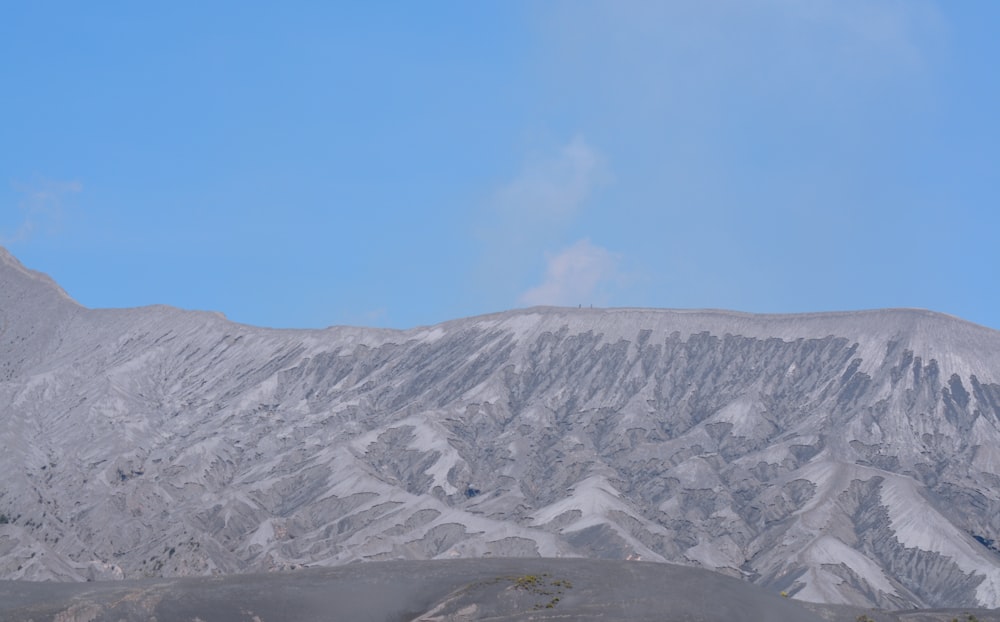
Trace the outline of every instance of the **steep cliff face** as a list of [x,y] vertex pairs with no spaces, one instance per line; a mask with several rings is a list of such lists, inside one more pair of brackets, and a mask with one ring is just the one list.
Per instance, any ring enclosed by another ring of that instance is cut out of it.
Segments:
[[408,331],[344,328],[310,331],[269,330],[234,324],[214,314],[160,307],[96,311],[79,307],[46,277],[26,270],[4,251],[0,260],[0,497],[0,578],[67,579],[249,571],[303,564],[335,565],[360,560],[496,556],[577,556],[686,562],[724,571],[806,600],[882,607],[1000,605],[1000,346],[1000,333],[939,314],[911,309],[766,317],[719,311],[531,309],[460,320]]

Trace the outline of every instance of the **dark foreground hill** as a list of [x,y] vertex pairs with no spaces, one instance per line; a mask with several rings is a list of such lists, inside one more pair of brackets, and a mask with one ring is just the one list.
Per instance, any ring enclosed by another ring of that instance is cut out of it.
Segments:
[[296,622],[340,620],[354,622],[497,620],[631,620],[731,622],[778,620],[785,622],[818,622],[822,619],[794,602],[747,583],[712,572],[668,564],[570,559],[488,559],[409,562],[382,562],[266,574],[74,584],[0,582],[0,618],[8,622],[155,620],[159,622]]
[[749,583],[704,570],[670,564],[600,560],[499,558],[495,559],[380,562],[262,574],[89,583],[0,582],[0,618],[6,622],[328,622],[436,622],[542,620],[576,620],[686,622],[855,622],[866,617],[877,622],[970,622],[1000,622],[1000,612],[961,610],[887,612],[842,606],[806,605],[774,594]]
[[106,310],[81,308],[45,275],[30,271],[0,248],[0,578],[68,581],[262,572],[301,565],[330,566],[372,561],[497,557],[578,557],[676,562],[713,569],[804,601],[895,609],[911,607],[1000,607],[1000,332],[919,309],[795,315],[753,315],[721,311],[525,309],[402,331],[341,327],[308,331],[264,329],[231,323],[219,315],[164,307]]

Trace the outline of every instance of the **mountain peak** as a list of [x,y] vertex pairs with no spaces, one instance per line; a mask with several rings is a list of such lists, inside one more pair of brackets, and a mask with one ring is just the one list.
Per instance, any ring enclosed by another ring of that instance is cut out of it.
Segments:
[[28,269],[12,254],[4,247],[0,245],[0,287],[5,293],[3,304],[18,297],[29,295],[45,296],[45,292],[53,292],[65,301],[78,305],[53,279],[44,273]]

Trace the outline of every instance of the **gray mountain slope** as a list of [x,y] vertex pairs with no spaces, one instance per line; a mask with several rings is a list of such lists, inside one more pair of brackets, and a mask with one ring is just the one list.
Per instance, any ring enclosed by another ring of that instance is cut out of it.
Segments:
[[158,307],[97,311],[80,307],[52,282],[0,251],[0,515],[0,578],[73,580],[198,575],[380,560],[499,556],[564,556],[680,562],[718,570],[807,601],[891,608],[1000,606],[1000,561],[994,543],[1000,530],[1000,333],[944,315],[914,309],[769,316],[717,311],[531,308],[402,331],[340,327],[309,331],[264,329],[231,323],[216,314]]

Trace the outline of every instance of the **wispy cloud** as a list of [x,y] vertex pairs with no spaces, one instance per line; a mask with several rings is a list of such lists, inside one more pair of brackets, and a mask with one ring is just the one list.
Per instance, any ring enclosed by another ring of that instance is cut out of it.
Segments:
[[769,0],[760,4],[760,9],[778,16],[784,15],[793,28],[823,29],[829,34],[825,40],[813,41],[811,45],[818,48],[826,44],[828,55],[838,55],[858,68],[894,64],[916,66],[925,62],[925,49],[928,33],[933,37],[940,36],[943,26],[943,20],[933,3],[922,0],[872,2],[868,0],[815,0],[811,2],[801,2],[797,0]]
[[734,95],[740,102],[761,100],[772,106],[815,106],[837,110],[839,103],[891,91],[900,77],[920,74],[930,61],[929,53],[943,40],[944,25],[934,3],[926,0],[718,0],[690,2],[623,1],[612,3],[577,2],[545,3],[539,9],[552,50],[546,75],[552,87],[568,97],[595,97],[625,121],[633,120],[629,115],[654,115],[654,120],[701,113],[711,117],[720,114],[719,107],[732,108]]
[[0,233],[0,239],[5,244],[24,242],[39,234],[50,235],[58,231],[61,226],[69,196],[82,192],[84,186],[78,181],[41,180],[27,184],[13,183],[14,188],[23,196],[18,204],[18,209],[21,213],[21,221],[11,233]]
[[561,225],[573,217],[594,189],[610,180],[610,175],[603,156],[578,135],[555,153],[530,159],[517,177],[498,191],[494,199],[494,209],[508,221],[516,221],[519,228],[527,224],[548,227]]
[[602,247],[592,244],[589,239],[583,239],[547,258],[547,265],[543,282],[520,295],[519,302],[526,305],[563,305],[603,303],[608,293],[607,288],[621,281],[622,275],[619,270],[620,256]]
[[510,305],[532,273],[537,273],[546,250],[563,244],[566,233],[579,219],[585,206],[596,190],[613,179],[604,155],[579,135],[559,147],[529,157],[516,176],[493,192],[478,228],[482,252],[478,283],[490,290],[487,295],[496,296],[498,292],[507,292],[503,299],[498,299],[498,304]]

